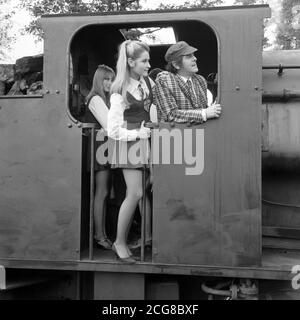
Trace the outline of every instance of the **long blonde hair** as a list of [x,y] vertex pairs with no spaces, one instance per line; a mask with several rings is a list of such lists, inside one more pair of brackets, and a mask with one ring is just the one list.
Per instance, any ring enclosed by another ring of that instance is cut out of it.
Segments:
[[105,78],[108,74],[111,74],[113,78],[115,77],[115,73],[113,69],[105,65],[99,65],[96,71],[95,72],[93,79],[93,83],[91,91],[89,93],[86,98],[86,102],[88,102],[93,96],[98,95],[103,99],[107,106],[109,106],[110,101],[109,97],[109,93],[107,94],[104,90],[103,86],[103,82]]
[[150,50],[147,44],[140,41],[134,40],[126,40],[121,44],[119,48],[119,52],[117,64],[117,72],[116,77],[111,87],[111,93],[118,93],[122,95],[126,102],[126,90],[129,83],[130,77],[130,68],[128,62],[128,57],[134,60],[140,57],[142,53],[146,51],[149,52]]

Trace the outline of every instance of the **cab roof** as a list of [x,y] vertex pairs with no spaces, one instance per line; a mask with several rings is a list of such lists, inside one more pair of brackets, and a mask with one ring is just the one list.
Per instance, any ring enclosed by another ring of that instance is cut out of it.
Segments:
[[263,5],[256,5],[234,6],[226,6],[210,7],[202,8],[202,7],[186,9],[170,9],[164,10],[166,9],[156,10],[150,10],[128,11],[120,11],[98,12],[84,12],[74,13],[66,14],[68,13],[58,14],[50,14],[42,15],[42,18],[45,17],[49,18],[54,17],[71,17],[92,16],[96,16],[119,15],[126,15],[130,14],[133,15],[140,14],[144,14],[163,13],[180,12],[184,13],[199,11],[225,10],[246,9],[269,8],[269,5],[265,4]]

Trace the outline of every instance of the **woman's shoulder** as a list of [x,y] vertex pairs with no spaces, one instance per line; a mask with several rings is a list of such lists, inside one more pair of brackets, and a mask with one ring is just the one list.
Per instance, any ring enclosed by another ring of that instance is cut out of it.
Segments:
[[112,93],[111,98],[110,96],[110,101],[111,107],[117,106],[121,105],[121,106],[125,107],[125,101],[122,95],[118,93]]
[[111,102],[112,100],[116,101],[121,100],[123,99],[122,95],[118,93],[112,93],[110,97]]
[[104,102],[103,98],[99,95],[95,95],[91,97],[90,102]]
[[90,98],[87,102],[86,104],[89,108],[89,109],[93,108],[97,108],[97,107],[105,105],[106,107],[107,105],[103,98],[99,95],[95,95],[91,97]]

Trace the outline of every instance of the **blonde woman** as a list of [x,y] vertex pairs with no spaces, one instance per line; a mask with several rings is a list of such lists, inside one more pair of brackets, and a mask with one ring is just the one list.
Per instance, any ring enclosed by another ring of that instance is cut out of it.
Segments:
[[[106,132],[107,128],[107,117],[110,104],[110,88],[115,75],[114,71],[109,67],[105,65],[99,65],[94,75],[92,88],[86,99],[87,109],[85,117],[85,122],[99,124]],[[106,234],[105,228],[106,206],[106,200],[109,192],[110,168],[109,164],[100,164],[95,160],[95,188],[94,211],[94,238],[97,247],[103,249],[111,249],[112,244]],[[96,141],[95,146],[96,151],[97,149],[103,142]],[[88,155],[91,154],[89,149]]]
[[[111,107],[108,114],[108,136],[113,139],[115,145],[111,168],[122,168],[127,189],[125,198],[120,208],[117,229],[117,236],[112,248],[118,257],[123,261],[129,263],[135,263],[127,244],[127,235],[129,226],[136,208],[143,195],[142,184],[142,170],[149,167],[149,162],[150,154],[149,145],[150,129],[145,127],[144,123],[150,121],[150,117],[149,113],[153,98],[152,90],[153,82],[148,76],[148,72],[150,65],[149,47],[140,41],[128,40],[121,44],[118,57],[116,78],[111,87]],[[151,240],[151,221],[149,200],[147,200],[146,229],[146,242]]]

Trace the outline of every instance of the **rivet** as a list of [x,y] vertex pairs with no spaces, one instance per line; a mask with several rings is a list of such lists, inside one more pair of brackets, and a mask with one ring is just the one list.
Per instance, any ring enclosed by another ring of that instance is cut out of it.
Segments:
[[171,122],[170,125],[171,127],[175,127],[175,123],[173,122]]
[[72,128],[74,126],[70,123],[68,123],[67,127],[70,128]]
[[240,89],[239,85],[238,87],[237,85],[235,89],[237,90],[235,91],[237,91],[241,90]]
[[259,90],[259,87],[257,86],[256,85],[254,89],[257,91]]
[[80,123],[76,126],[79,128],[82,128],[82,123]]
[[58,90],[55,91],[57,95],[58,94],[61,92]]

